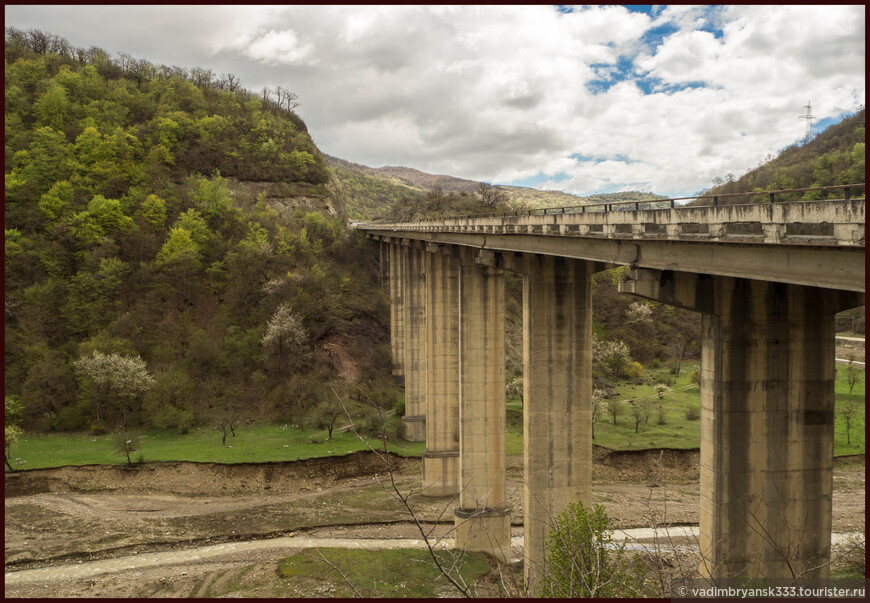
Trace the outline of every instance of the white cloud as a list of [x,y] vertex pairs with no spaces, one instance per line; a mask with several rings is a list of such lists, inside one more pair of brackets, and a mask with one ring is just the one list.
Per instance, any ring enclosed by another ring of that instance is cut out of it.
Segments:
[[548,175],[553,186],[579,193],[637,188],[675,195],[691,193],[709,184],[714,177],[749,170],[766,154],[799,139],[804,124],[797,118],[809,98],[817,118],[833,117],[864,103],[864,6],[666,6],[645,14],[617,6],[580,7],[567,14],[548,6],[110,6],[6,7],[7,24],[44,29],[66,37],[76,46],[96,45],[161,62],[235,73],[250,90],[279,85],[300,94],[300,113],[323,151],[367,165],[405,165],[427,171],[496,182]]
[[295,30],[289,29],[288,30],[278,31],[271,30],[261,35],[240,41],[238,45],[246,55],[253,59],[272,65],[283,63],[288,64],[302,64],[313,54],[314,48],[312,44],[302,42]]

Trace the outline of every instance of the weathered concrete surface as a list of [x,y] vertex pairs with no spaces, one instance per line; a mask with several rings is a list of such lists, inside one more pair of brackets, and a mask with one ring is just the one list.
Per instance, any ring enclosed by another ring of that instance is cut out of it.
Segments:
[[641,210],[435,220],[383,225],[363,225],[359,227],[374,238],[401,236],[411,239],[501,251],[546,255],[629,265],[636,267],[756,279],[861,292],[865,291],[865,201],[861,200],[785,203]]
[[426,437],[425,425],[426,413],[427,366],[426,353],[426,278],[423,251],[412,245],[403,247],[404,272],[403,291],[404,313],[404,360],[403,364],[405,379],[405,414],[402,425],[404,439],[411,441],[425,441]]
[[477,253],[469,250],[461,255],[459,312],[460,382],[459,430],[460,438],[460,503],[456,510],[457,542],[467,550],[485,552],[504,562],[510,560],[510,511],[506,506],[506,463],[505,432],[506,428],[504,339],[505,285],[504,271],[500,268],[477,263]]
[[426,325],[427,399],[426,439],[427,447],[423,454],[423,494],[430,496],[456,495],[459,491],[459,313],[458,309],[459,281],[459,260],[449,254],[451,248],[446,248],[442,254],[436,247],[425,252],[427,281],[426,296],[427,320]]
[[539,592],[541,571],[545,555],[545,542],[556,517],[572,502],[581,501],[588,506],[591,502],[592,443],[591,422],[592,367],[591,343],[592,329],[591,283],[592,263],[540,256],[527,257],[524,284],[523,350],[524,362],[524,479],[525,573],[527,586],[533,594]]
[[701,503],[700,542],[703,561],[700,572],[713,577],[822,578],[829,576],[834,425],[834,314],[863,302],[863,295],[776,283],[728,278],[700,278],[693,274],[634,271],[621,290],[703,312],[701,386]]
[[390,332],[392,360],[393,365],[392,370],[394,375],[402,375],[404,359],[404,322],[403,285],[403,255],[400,240],[394,239],[389,244],[389,270],[390,274],[389,285],[391,308]]
[[[693,206],[653,209],[614,208],[609,211],[571,211],[542,214],[452,218],[448,220],[423,220],[389,225],[403,231],[567,234],[601,238],[628,239],[691,239],[711,241],[754,240],[769,244],[803,244],[864,245],[865,200],[861,199],[849,200],[828,200],[812,202],[768,203],[716,206]],[[644,207],[652,204],[638,203]]]

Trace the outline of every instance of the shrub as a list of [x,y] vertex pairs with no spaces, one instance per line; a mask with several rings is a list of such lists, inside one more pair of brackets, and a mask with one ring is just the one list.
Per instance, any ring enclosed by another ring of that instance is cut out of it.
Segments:
[[377,411],[373,409],[366,409],[362,417],[355,422],[356,429],[359,435],[370,437],[375,437],[382,438],[387,430],[384,421]]
[[646,565],[640,557],[630,558],[625,551],[625,544],[615,547],[612,543],[612,531],[609,518],[601,505],[595,505],[591,511],[587,511],[583,504],[579,502],[570,504],[556,519],[554,528],[546,542],[545,573],[542,583],[542,597],[574,598],[632,597],[641,595],[647,571]]
[[107,433],[107,429],[105,424],[101,421],[94,421],[90,424],[89,433],[91,435],[97,436]]
[[395,412],[396,416],[403,417],[405,414],[405,400],[403,396],[396,398],[395,408]]
[[655,377],[656,383],[661,384],[668,386],[672,385],[673,381],[673,377],[667,373],[660,373]]
[[639,362],[631,361],[626,366],[624,369],[624,373],[631,379],[636,381],[642,378],[644,374],[644,370],[642,365]]
[[686,419],[691,420],[698,420],[700,417],[699,412],[699,408],[691,407],[687,409],[686,408],[685,413]]
[[699,369],[695,369],[689,373],[689,382],[695,384],[700,384],[700,371]]

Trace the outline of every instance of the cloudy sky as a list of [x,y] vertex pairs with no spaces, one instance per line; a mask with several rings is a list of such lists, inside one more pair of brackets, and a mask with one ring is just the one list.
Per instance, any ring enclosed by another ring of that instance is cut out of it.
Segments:
[[691,194],[710,185],[713,178],[741,174],[804,135],[806,104],[811,101],[816,131],[857,110],[865,101],[865,6],[825,6],[380,6],[5,6],[6,24],[23,29],[38,28],[67,38],[75,47],[99,46],[112,54],[123,51],[153,63],[206,68],[239,76],[244,87],[255,90],[278,85],[299,94],[299,111],[319,147],[326,153],[369,166],[398,165],[489,182],[563,190],[579,194],[641,189],[674,196]]

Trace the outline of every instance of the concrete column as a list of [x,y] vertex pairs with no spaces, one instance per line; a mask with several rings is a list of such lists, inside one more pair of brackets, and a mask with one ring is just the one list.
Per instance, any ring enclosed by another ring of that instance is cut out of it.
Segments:
[[425,441],[426,437],[425,424],[427,408],[426,403],[427,382],[426,377],[426,281],[423,251],[414,247],[406,247],[404,257],[405,274],[403,294],[405,323],[404,334],[405,414],[402,420],[402,436],[409,441]]
[[587,507],[591,502],[592,442],[591,419],[592,367],[591,343],[592,327],[591,286],[592,263],[544,256],[531,256],[526,261],[524,288],[524,480],[524,545],[526,585],[532,595],[539,593],[545,553],[545,543],[555,518],[572,502],[582,501]]
[[456,548],[484,552],[505,563],[510,561],[510,507],[506,505],[505,471],[506,467],[505,432],[506,426],[504,332],[505,300],[505,277],[502,268],[478,263],[476,250],[469,249],[462,254],[459,305],[460,392],[459,405],[459,445],[460,505],[455,511],[456,533]]
[[448,255],[449,247],[440,252],[436,247],[425,253],[427,281],[426,293],[427,303],[426,339],[427,387],[426,449],[423,453],[423,487],[422,494],[433,497],[454,495],[459,492],[459,328],[458,293],[459,271],[458,260]]
[[701,499],[700,542],[703,559],[701,572],[714,577],[827,578],[831,544],[834,408],[834,320],[836,292],[792,285],[729,278],[717,280],[717,312],[702,316],[701,435]]
[[403,280],[403,249],[398,240],[394,239],[389,246],[389,264],[390,276],[389,280],[391,307],[390,337],[391,341],[392,363],[392,375],[402,375],[404,359],[404,319]]
[[702,312],[701,425],[701,512],[700,521],[701,573],[715,578],[744,577],[782,579],[828,578],[831,534],[835,356],[835,313],[863,303],[864,294],[779,283],[655,270],[635,270],[619,290]]

